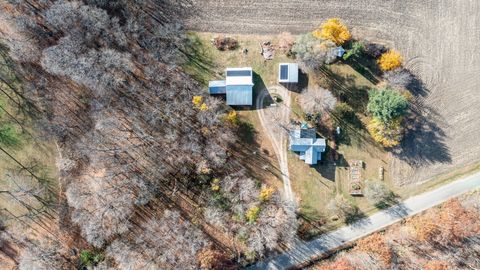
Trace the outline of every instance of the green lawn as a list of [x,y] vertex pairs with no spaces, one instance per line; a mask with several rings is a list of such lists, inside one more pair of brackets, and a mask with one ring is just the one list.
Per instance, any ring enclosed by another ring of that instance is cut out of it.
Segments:
[[[366,105],[368,101],[368,90],[381,83],[374,61],[366,59],[350,59],[346,62],[340,61],[334,64],[326,66],[315,72],[310,72],[303,85],[308,86],[318,85],[330,90],[339,101],[346,103],[355,110],[355,119],[340,119],[337,123],[341,128],[341,134],[337,141],[337,149],[333,150],[332,141],[328,140],[329,148],[322,156],[323,162],[315,166],[310,166],[301,161],[295,153],[288,152],[289,171],[293,190],[298,199],[301,215],[305,221],[305,236],[310,237],[322,232],[336,228],[345,224],[342,220],[334,220],[326,208],[330,200],[340,193],[359,208],[359,217],[371,214],[379,210],[363,197],[353,197],[348,194],[349,184],[348,162],[352,160],[362,160],[365,165],[362,171],[362,180],[379,180],[379,168],[384,167],[384,182],[401,200],[437,186],[470,171],[480,169],[480,165],[475,165],[432,180],[416,186],[402,187],[395,186],[389,172],[392,155],[371,138],[366,129],[368,119],[366,115]],[[278,63],[295,61],[278,51],[273,60],[265,61],[259,52],[261,42],[266,41],[276,42],[276,36],[232,35],[239,40],[239,47],[232,51],[219,51],[209,42],[216,35],[209,33],[189,33],[192,46],[191,51],[193,57],[183,66],[186,71],[199,80],[206,92],[209,79],[224,79],[224,68],[229,67],[252,67],[255,73],[255,93],[264,86],[277,84]],[[272,170],[278,170],[278,165],[270,144],[263,134],[256,111],[252,109],[238,110],[240,118],[253,126],[255,134],[254,146],[250,151],[271,151],[267,155],[271,162]],[[303,112],[297,101],[300,94],[292,91],[292,118],[299,121],[305,120]],[[281,181],[278,174],[268,180],[281,188]],[[244,48],[248,49],[248,54],[242,54]],[[253,159],[257,156],[248,156],[244,159]],[[320,134],[328,139],[330,134]]]

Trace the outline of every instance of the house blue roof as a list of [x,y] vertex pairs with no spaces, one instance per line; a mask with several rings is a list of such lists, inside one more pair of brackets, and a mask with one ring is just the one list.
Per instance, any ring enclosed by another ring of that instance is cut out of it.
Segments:
[[297,130],[292,130],[290,133],[290,150],[299,153],[299,158],[309,165],[317,164],[318,161],[321,160],[321,153],[325,151],[326,147],[326,143],[325,139],[320,138],[316,138],[316,133],[315,129],[302,128]]

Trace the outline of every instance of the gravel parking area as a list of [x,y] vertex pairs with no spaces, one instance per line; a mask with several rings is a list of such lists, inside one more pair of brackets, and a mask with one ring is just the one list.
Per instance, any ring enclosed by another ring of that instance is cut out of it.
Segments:
[[477,162],[480,158],[480,78],[480,2],[476,0],[387,0],[383,1],[355,0],[346,1],[330,0],[323,1],[313,0],[273,0],[269,1],[251,0],[191,0],[191,15],[186,21],[188,28],[193,30],[224,33],[261,34],[272,34],[288,31],[296,34],[309,31],[328,17],[339,17],[352,27],[354,36],[382,42],[395,47],[405,56],[406,65],[426,84],[415,93],[416,100],[415,110],[419,115],[411,127],[416,131],[408,133],[401,149],[396,152],[391,166],[398,184],[419,182],[461,166]]

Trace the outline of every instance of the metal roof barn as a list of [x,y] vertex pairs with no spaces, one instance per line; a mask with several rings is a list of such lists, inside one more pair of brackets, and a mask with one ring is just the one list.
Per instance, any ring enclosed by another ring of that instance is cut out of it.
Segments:
[[280,63],[279,66],[279,80],[277,80],[281,83],[298,83],[298,77],[299,71],[298,64],[294,63]]
[[225,81],[209,81],[209,94],[226,94],[227,105],[253,105],[253,73],[252,68],[248,67],[243,68],[227,68],[225,73],[226,77]]

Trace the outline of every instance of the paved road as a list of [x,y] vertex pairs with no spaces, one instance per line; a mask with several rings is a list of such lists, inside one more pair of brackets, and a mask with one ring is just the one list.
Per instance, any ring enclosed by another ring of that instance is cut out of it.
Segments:
[[[294,198],[291,186],[289,175],[287,155],[287,134],[283,127],[288,125],[290,118],[290,92],[285,87],[278,85],[274,86],[269,86],[268,89],[263,89],[256,98],[256,107],[261,124],[271,143],[278,160],[284,186],[284,191],[286,199],[292,201]],[[283,102],[279,103],[274,107],[264,107],[264,99],[272,94],[276,94],[282,97]]]
[[399,205],[377,213],[369,217],[350,225],[324,235],[314,240],[307,242],[297,242],[289,251],[266,260],[248,268],[249,270],[264,269],[285,269],[320,257],[328,251],[337,249],[344,244],[349,243],[399,221],[406,217],[411,216],[437,205],[449,199],[480,187],[480,172],[475,174],[455,181],[428,192],[409,198]]

